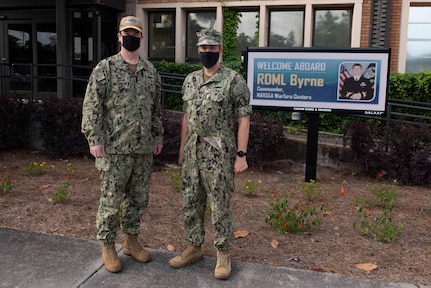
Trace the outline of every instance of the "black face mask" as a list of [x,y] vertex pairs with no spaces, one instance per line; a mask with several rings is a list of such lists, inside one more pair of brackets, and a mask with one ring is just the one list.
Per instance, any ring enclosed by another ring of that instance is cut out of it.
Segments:
[[121,36],[123,37],[123,41],[122,46],[127,50],[132,52],[133,51],[137,50],[140,46],[140,38],[135,37],[131,36]]
[[199,58],[203,65],[207,68],[213,67],[217,62],[219,59],[219,52],[200,52],[199,54]]

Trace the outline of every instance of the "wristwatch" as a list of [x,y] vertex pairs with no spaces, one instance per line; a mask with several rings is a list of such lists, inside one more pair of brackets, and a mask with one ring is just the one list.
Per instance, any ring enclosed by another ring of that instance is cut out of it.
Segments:
[[242,151],[238,151],[237,154],[239,157],[243,157],[247,155],[247,153]]

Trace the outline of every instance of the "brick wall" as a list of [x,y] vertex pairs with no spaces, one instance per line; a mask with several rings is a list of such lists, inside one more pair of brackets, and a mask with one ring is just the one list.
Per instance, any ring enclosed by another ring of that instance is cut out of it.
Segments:
[[[388,45],[391,49],[390,73],[397,72],[398,66],[399,43],[400,39],[401,12],[402,6],[402,0],[392,0],[390,10],[390,23],[388,37]],[[372,7],[372,2],[377,0],[364,0],[363,5],[362,23],[361,32],[361,36],[360,47],[365,48],[370,47],[370,27],[371,23]]]
[[360,47],[362,48],[366,48],[370,46],[369,43],[370,30],[371,12],[371,0],[365,0],[363,1],[362,14],[362,21],[361,34]]
[[401,18],[402,0],[391,0],[391,17],[390,21],[389,40],[388,44],[391,49],[390,69],[390,73],[397,72],[398,66],[399,48],[401,24]]

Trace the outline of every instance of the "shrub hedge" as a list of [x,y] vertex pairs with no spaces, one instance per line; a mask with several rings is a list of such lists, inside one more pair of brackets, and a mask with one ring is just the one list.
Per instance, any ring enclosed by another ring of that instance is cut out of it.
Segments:
[[[431,138],[429,126],[416,124],[395,124],[390,127],[387,146],[383,142],[384,131],[383,122],[360,119],[350,116],[326,114],[320,114],[320,131],[344,133],[345,143],[350,146],[353,153],[350,161],[355,162],[365,171],[374,175],[384,170],[387,175],[397,179],[403,184],[431,184],[431,161],[430,157],[431,147]],[[1,95],[0,100],[0,149],[23,148],[34,148],[35,138],[41,141],[43,147],[38,147],[50,153],[60,155],[67,155],[88,154],[88,149],[85,138],[80,131],[82,99],[60,99],[54,98],[38,102],[20,98],[15,95]],[[256,111],[252,119],[252,128],[250,134],[250,154],[249,161],[251,165],[264,161],[279,159],[279,152],[285,144],[284,129],[289,114],[270,111]],[[402,74],[396,73],[390,76],[389,91],[390,98],[429,102],[431,95],[431,72]],[[162,61],[155,64],[159,71],[182,74],[186,74],[201,67],[200,65],[170,63]],[[177,138],[179,124],[169,124],[165,118],[165,143],[167,148],[177,149],[179,142]],[[177,106],[182,106],[181,97],[175,93]],[[170,101],[165,101],[166,109],[170,109]]]

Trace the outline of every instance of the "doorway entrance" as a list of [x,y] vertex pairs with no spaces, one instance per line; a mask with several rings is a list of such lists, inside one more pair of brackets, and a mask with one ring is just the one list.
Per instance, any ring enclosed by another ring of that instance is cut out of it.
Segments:
[[[97,9],[93,7],[69,7],[65,12],[65,18],[61,23],[61,27],[56,21],[56,9],[33,12],[24,9],[20,11],[1,11],[0,16],[0,39],[6,39],[0,42],[0,94],[16,94],[23,98],[34,99],[46,99],[50,97],[60,95],[61,98],[84,97],[86,82],[94,66],[100,59],[114,54],[117,49],[116,33],[117,29],[117,11],[110,9]],[[58,35],[56,30],[65,32]]]
[[5,16],[0,22],[0,32],[4,41],[0,44],[1,74],[1,94],[9,93],[16,94],[25,98],[40,99],[55,93],[57,88],[56,81],[53,77],[56,73],[55,69],[57,45],[56,42],[55,22],[49,20],[55,19],[55,15],[48,13],[39,14],[37,18],[32,15],[15,15]]

